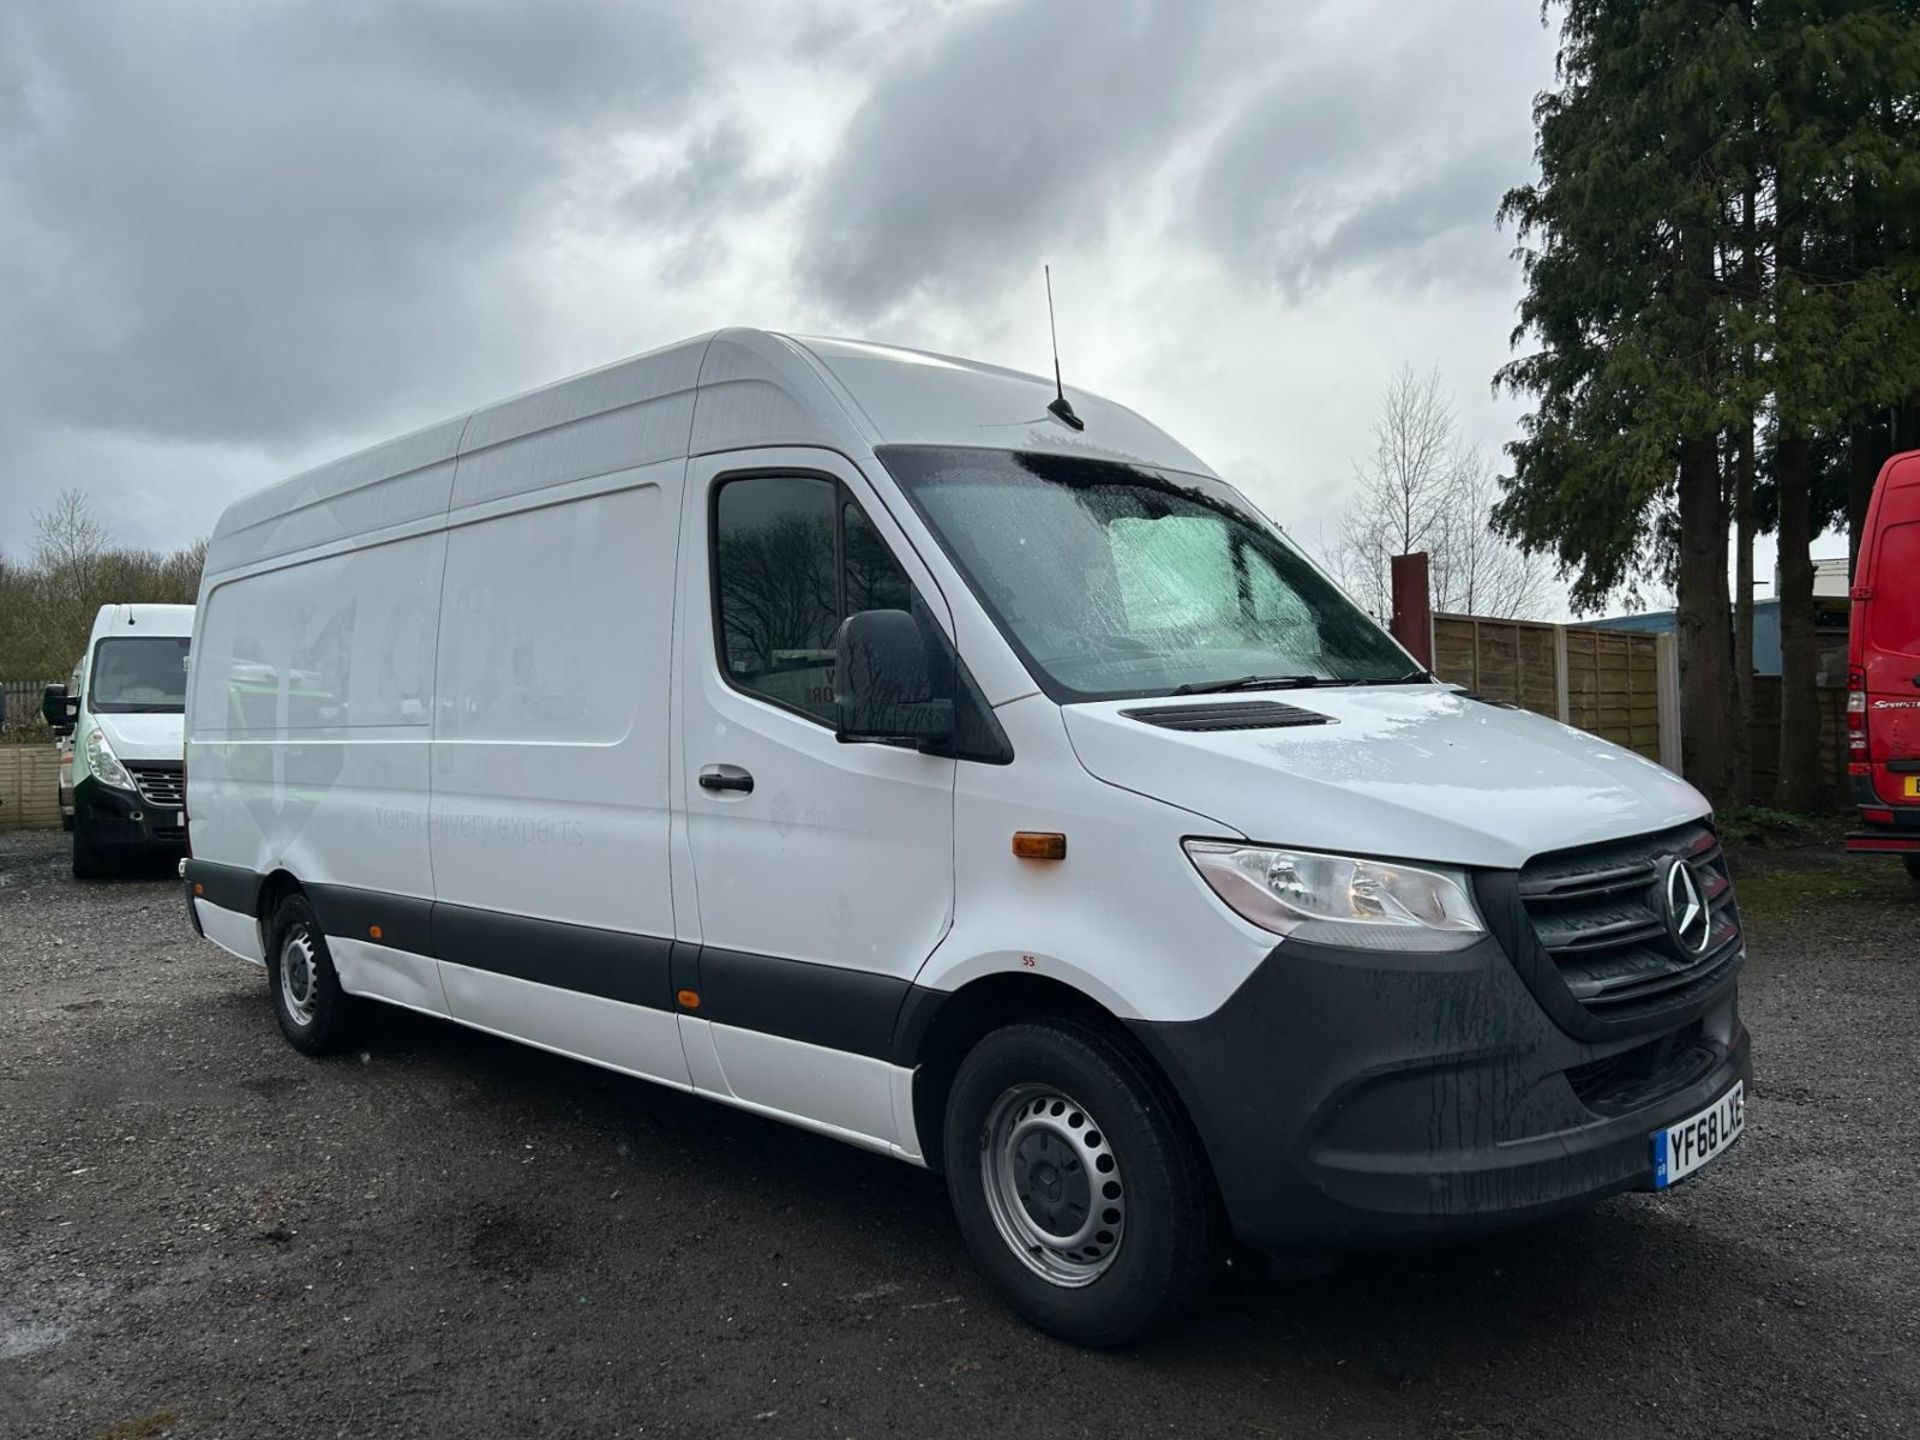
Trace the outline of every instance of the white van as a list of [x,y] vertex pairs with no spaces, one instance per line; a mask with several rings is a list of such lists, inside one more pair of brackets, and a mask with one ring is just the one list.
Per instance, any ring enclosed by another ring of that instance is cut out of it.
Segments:
[[70,782],[63,784],[63,807],[69,784],[72,800],[72,873],[79,878],[97,878],[111,873],[127,860],[181,853],[186,842],[182,795],[184,713],[194,606],[109,603],[98,610],[87,647],[69,685],[50,685],[43,694],[42,713],[57,736],[70,743]]
[[1122,406],[1003,369],[873,345],[730,330],[636,358],[455,419],[290,480],[231,507],[213,535],[200,602],[189,718],[190,905],[205,936],[265,969],[282,1030],[308,1053],[335,1047],[364,1000],[387,1001],[700,1094],[945,1172],[965,1241],[1016,1308],[1051,1332],[1118,1344],[1162,1324],[1202,1289],[1229,1235],[1264,1252],[1327,1251],[1440,1237],[1532,1219],[1685,1176],[1739,1134],[1749,1047],[1734,1001],[1745,945],[1704,799],[1661,767],[1581,732],[1438,685],[1239,495],[1172,439]]

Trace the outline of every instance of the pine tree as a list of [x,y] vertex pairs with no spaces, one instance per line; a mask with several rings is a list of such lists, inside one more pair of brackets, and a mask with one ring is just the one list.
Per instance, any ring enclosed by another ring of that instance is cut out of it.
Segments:
[[[1872,475],[1891,448],[1920,443],[1920,0],[1566,0],[1556,88],[1536,101],[1538,181],[1508,193],[1501,215],[1518,226],[1528,285],[1514,342],[1529,347],[1496,380],[1532,401],[1495,523],[1524,545],[1556,554],[1583,609],[1650,578],[1675,581],[1683,672],[1683,762],[1686,774],[1718,803],[1744,790],[1734,723],[1745,724],[1751,649],[1750,561],[1753,530],[1772,522],[1780,534],[1783,673],[1780,804],[1803,809],[1820,804],[1810,543],[1830,520],[1849,519],[1856,535]],[[1738,529],[1742,589],[1737,653],[1727,592],[1726,539],[1730,518]]]
[[1529,548],[1552,550],[1569,576],[1576,606],[1595,607],[1616,590],[1649,578],[1675,581],[1682,671],[1683,769],[1716,802],[1731,795],[1732,643],[1719,437],[1742,420],[1737,356],[1752,320],[1725,260],[1728,225],[1744,190],[1749,85],[1755,62],[1753,32],[1737,8],[1700,0],[1568,0],[1558,56],[1559,87],[1536,101],[1538,181],[1509,192],[1501,216],[1517,223],[1528,284],[1513,342],[1535,347],[1502,369],[1497,382],[1536,403],[1509,455],[1515,468],[1494,518],[1503,531]]
[[1820,765],[1811,544],[1822,525],[1864,505],[1874,412],[1898,405],[1920,387],[1920,334],[1915,307],[1920,237],[1914,222],[1920,202],[1920,6],[1872,0],[1765,0],[1756,25],[1767,92],[1757,128],[1770,179],[1773,261],[1768,370],[1774,410],[1773,477],[1781,561],[1782,691],[1778,806],[1793,810],[1818,809],[1830,796]]

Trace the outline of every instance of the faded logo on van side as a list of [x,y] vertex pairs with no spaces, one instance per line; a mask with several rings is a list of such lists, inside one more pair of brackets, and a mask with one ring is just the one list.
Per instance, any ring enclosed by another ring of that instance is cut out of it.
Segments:
[[585,823],[571,818],[516,815],[487,816],[470,813],[435,813],[431,815],[418,811],[379,806],[374,812],[375,825],[386,832],[419,833],[482,844],[580,847],[586,844]]

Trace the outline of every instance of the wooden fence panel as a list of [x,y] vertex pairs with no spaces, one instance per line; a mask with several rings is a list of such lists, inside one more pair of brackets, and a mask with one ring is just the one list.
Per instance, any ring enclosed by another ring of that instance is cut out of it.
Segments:
[[[1551,716],[1556,715],[1556,632],[1565,651],[1566,722],[1659,761],[1661,757],[1660,637],[1647,633],[1573,626],[1564,627],[1446,614],[1434,616],[1434,673],[1489,699],[1510,703]],[[1751,746],[1751,795],[1757,804],[1772,804],[1778,781],[1780,682],[1778,676],[1756,676],[1748,721]],[[1822,686],[1819,692],[1819,765],[1835,805],[1843,808],[1852,803],[1847,767],[1844,688]]]
[[1487,697],[1556,718],[1558,711],[1555,627],[1547,624],[1442,614],[1434,619],[1435,673],[1442,678]]
[[[1750,792],[1755,804],[1772,804],[1778,783],[1781,706],[1781,679],[1777,676],[1755,676],[1753,682],[1753,707],[1748,719],[1751,751]],[[1818,762],[1833,804],[1843,809],[1852,803],[1850,781],[1847,773],[1846,694],[1844,687],[1820,687],[1817,692],[1819,724]]]
[[49,746],[0,745],[0,830],[58,827],[60,821],[58,794],[59,754]]
[[1570,627],[1565,631],[1568,662],[1569,723],[1656,760],[1660,759],[1660,726],[1657,636],[1642,633]]
[[1441,614],[1434,619],[1435,674],[1489,699],[1505,702],[1560,719],[1558,653],[1563,635],[1566,658],[1566,721],[1659,761],[1660,757],[1659,641],[1655,635]]

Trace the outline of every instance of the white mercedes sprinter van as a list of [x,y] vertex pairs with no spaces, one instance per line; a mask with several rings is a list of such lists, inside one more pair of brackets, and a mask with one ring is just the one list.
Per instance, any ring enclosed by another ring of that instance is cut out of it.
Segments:
[[72,871],[77,878],[101,878],[132,859],[181,853],[186,837],[182,806],[183,730],[193,606],[158,604],[108,604],[98,611],[86,650],[69,686],[49,685],[42,699],[43,715],[56,735],[71,741]]
[[1286,1253],[1404,1243],[1508,1225],[1678,1180],[1740,1134],[1749,1049],[1734,997],[1745,949],[1727,871],[1702,797],[1660,766],[1587,735],[1434,682],[1249,503],[1179,444],[1122,406],[998,368],[873,345],[727,330],[467,414],[288,481],[231,507],[213,535],[199,607],[189,711],[190,910],[207,938],[264,968],[281,1028],[305,1052],[335,1047],[365,1001],[395,1003],[735,1105],[944,1172],[967,1245],[1018,1311],[1059,1336],[1118,1344],[1165,1322],[1202,1289],[1226,1239]]

